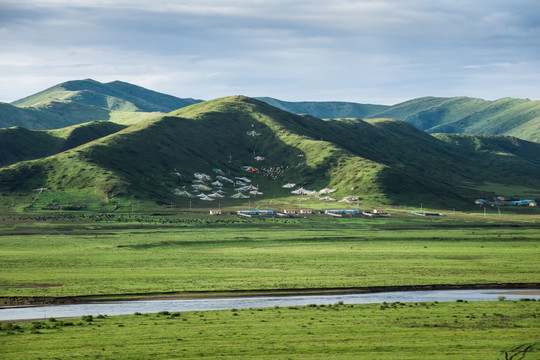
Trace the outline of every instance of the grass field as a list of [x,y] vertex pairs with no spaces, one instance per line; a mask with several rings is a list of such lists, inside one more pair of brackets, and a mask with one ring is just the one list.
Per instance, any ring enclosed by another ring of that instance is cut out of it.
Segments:
[[540,325],[538,319],[540,301],[497,301],[495,302],[405,303],[357,305],[336,305],[198,312],[145,314],[122,316],[87,316],[77,319],[51,320],[2,325],[0,333],[0,354],[3,359],[168,359],[176,358],[241,359],[508,359],[539,359]]
[[507,217],[515,221],[507,222],[479,215],[475,216],[434,219],[417,217],[377,219],[335,218],[316,216],[304,219],[248,219],[231,217],[126,215],[95,215],[79,218],[38,216],[26,219],[6,218],[0,230],[0,297],[112,295],[173,292],[304,289],[447,284],[524,283],[539,282],[539,226],[534,218],[516,215]]
[[[106,214],[65,211],[62,216],[43,213],[2,215],[0,223],[0,296],[4,305],[28,302],[29,297],[42,297],[38,303],[63,301],[57,297],[88,296],[92,299],[136,298],[138,294],[162,296],[166,293],[209,296],[241,290],[296,291],[317,288],[344,288],[446,284],[540,283],[538,242],[540,236],[538,215],[529,212],[513,214],[453,213],[441,218],[416,217],[404,211],[394,211],[392,218],[336,218],[316,215],[305,218],[244,218],[227,215],[212,217],[199,212],[168,214]],[[167,359],[171,358],[314,359],[476,359],[539,359],[539,301],[499,301],[495,302],[474,302],[316,306],[220,311],[103,316],[0,324],[0,358],[5,359]]]

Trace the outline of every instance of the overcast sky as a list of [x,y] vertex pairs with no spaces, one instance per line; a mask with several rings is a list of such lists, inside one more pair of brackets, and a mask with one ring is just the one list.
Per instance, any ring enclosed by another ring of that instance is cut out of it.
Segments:
[[540,99],[540,0],[205,0],[0,0],[0,101],[11,102],[67,80],[91,78],[103,82],[120,80],[176,96],[209,99],[231,95],[268,96],[291,101],[311,100],[316,101],[336,100],[366,103],[391,104],[421,96],[467,96],[491,99],[510,97]]

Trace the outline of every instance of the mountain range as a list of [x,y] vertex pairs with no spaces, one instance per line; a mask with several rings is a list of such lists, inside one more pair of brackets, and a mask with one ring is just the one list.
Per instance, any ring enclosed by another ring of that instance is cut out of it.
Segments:
[[[490,102],[466,98],[423,98],[393,106],[329,103],[287,103],[267,98],[262,99],[234,96],[207,101],[179,99],[121,82],[102,84],[89,79],[65,83],[5,106],[23,111],[55,113],[55,120],[73,120],[72,110],[82,119],[88,110],[89,121],[53,130],[32,130],[22,127],[0,128],[0,194],[19,199],[26,205],[53,208],[58,205],[77,207],[103,206],[110,203],[122,204],[133,200],[157,202],[161,204],[188,202],[198,207],[213,199],[226,204],[239,204],[231,195],[238,193],[248,194],[249,186],[257,187],[261,193],[250,197],[254,204],[280,199],[286,202],[295,202],[298,197],[319,201],[315,196],[295,195],[290,192],[333,188],[335,199],[352,195],[369,204],[424,204],[434,207],[445,208],[471,205],[474,198],[501,195],[509,197],[538,197],[540,187],[540,144],[515,137],[498,135],[430,134],[407,123],[414,119],[426,126],[428,113],[445,113],[444,119],[430,122],[432,128],[489,112],[495,107],[529,109],[521,113],[534,113],[533,101],[512,99]],[[449,115],[458,105],[463,107],[460,115]],[[484,110],[472,111],[480,103]],[[408,121],[394,119],[407,115]],[[287,184],[295,184],[294,188],[283,188]],[[369,119],[378,115],[393,116]],[[52,107],[61,110],[49,112]]]
[[506,98],[490,101],[475,98],[461,97],[444,98],[440,97],[422,97],[391,106],[350,103],[346,102],[288,102],[270,98],[257,98],[278,108],[298,114],[303,113],[322,118],[392,118],[404,121],[427,133],[463,133],[477,135],[508,135],[531,141],[540,142],[540,101],[534,101],[526,99]]

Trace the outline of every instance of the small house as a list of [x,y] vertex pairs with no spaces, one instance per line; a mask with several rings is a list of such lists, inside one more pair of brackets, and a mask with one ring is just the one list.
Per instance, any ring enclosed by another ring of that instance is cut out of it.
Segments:
[[296,214],[296,210],[292,209],[286,209],[282,212],[285,214]]
[[357,209],[327,209],[326,211],[325,209],[325,214],[329,215],[344,214],[353,215],[357,215],[361,212]]
[[313,213],[313,209],[305,208],[304,209],[300,209],[300,214],[311,214]]
[[220,209],[213,209],[215,210],[211,210],[209,211],[210,215],[220,215],[222,214],[222,210]]

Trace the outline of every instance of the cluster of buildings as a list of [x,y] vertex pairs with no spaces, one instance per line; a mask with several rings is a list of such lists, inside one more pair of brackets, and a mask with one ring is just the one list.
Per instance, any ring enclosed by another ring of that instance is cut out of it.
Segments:
[[532,199],[517,200],[507,201],[504,196],[500,196],[490,200],[484,199],[476,199],[474,204],[485,207],[488,206],[529,206],[533,207],[537,206],[537,201]]
[[[298,215],[318,214],[323,213],[323,214],[337,217],[350,216],[359,216],[361,215],[371,217],[386,216],[390,216],[390,213],[381,209],[376,209],[371,212],[365,211],[361,211],[357,209],[328,209],[323,212],[314,210],[310,208],[302,208],[298,210],[294,209],[286,209],[280,212],[276,212],[273,210],[239,210],[235,213],[240,216],[250,217],[257,216],[267,216],[290,217]],[[220,215],[223,213],[221,209],[214,209],[209,211],[210,215]]]

